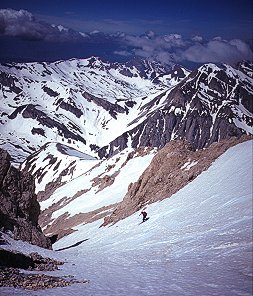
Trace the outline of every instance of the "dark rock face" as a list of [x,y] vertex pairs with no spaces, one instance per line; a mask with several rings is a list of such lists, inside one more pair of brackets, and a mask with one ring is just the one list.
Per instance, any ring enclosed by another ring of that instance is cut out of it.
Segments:
[[34,264],[33,259],[21,253],[14,253],[10,251],[6,250],[0,249],[0,258],[1,266],[8,267],[19,268],[26,269],[30,268],[34,268]]
[[46,86],[45,85],[42,89],[50,96],[52,97],[56,97],[60,94],[58,92],[54,91],[48,87]]
[[105,110],[109,112],[109,113],[113,118],[117,119],[117,113],[123,113],[127,111],[122,107],[116,104],[113,104],[108,101],[104,100],[106,99],[99,98],[86,92],[85,92],[82,94],[85,99],[89,102],[93,102],[98,106],[102,106]]
[[2,86],[7,86],[11,89],[10,90],[17,94],[21,92],[22,90],[18,87],[15,85],[15,83],[18,79],[17,78],[2,72],[0,75],[0,84],[4,85]]
[[40,212],[40,207],[36,198],[34,181],[31,175],[26,172],[21,172],[15,168],[10,163],[10,155],[4,150],[0,149],[0,228],[5,231],[9,230],[12,232],[15,239],[20,239],[45,248],[51,248],[50,240],[44,236],[38,224],[38,219]]
[[74,101],[73,103],[69,97],[69,101],[72,103],[67,103],[63,101],[62,100],[59,106],[61,108],[72,113],[77,117],[80,118],[83,114],[83,112],[76,107],[74,103]]
[[[170,141],[176,139],[186,139],[192,145],[194,149],[201,149],[207,147],[213,143],[232,137],[240,137],[248,132],[242,126],[253,127],[253,118],[251,114],[253,112],[252,101],[253,86],[248,79],[236,74],[231,75],[228,69],[224,69],[208,63],[192,73],[172,90],[157,97],[147,104],[142,107],[143,113],[147,112],[154,105],[159,103],[162,97],[167,95],[165,102],[162,107],[150,113],[148,117],[135,127],[119,136],[108,145],[99,149],[98,154],[100,158],[109,157],[125,149],[130,141],[133,148],[137,148],[143,146],[148,146],[162,148]],[[252,66],[246,63],[243,68],[246,76]],[[136,118],[134,122],[138,122],[141,118]],[[234,122],[241,122],[241,127],[237,124]]]

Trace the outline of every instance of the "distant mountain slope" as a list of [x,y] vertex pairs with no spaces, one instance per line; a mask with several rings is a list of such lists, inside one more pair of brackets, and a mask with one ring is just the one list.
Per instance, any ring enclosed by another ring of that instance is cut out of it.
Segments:
[[169,141],[175,139],[187,139],[196,148],[208,147],[211,143],[233,136],[240,137],[243,133],[252,134],[253,119],[252,110],[253,81],[252,74],[252,64],[243,62],[236,68],[226,65],[205,64],[191,73],[182,67],[176,66],[172,69],[161,65],[157,63],[144,60],[135,60],[124,64],[103,62],[100,58],[93,57],[88,59],[63,61],[52,63],[6,64],[0,66],[0,97],[1,103],[0,112],[0,146],[9,151],[15,162],[21,162],[31,154],[48,142],[54,142],[66,145],[90,155],[102,158],[111,156],[129,147],[135,148],[145,146],[162,148]]
[[[61,184],[65,183],[72,179],[77,177],[90,169],[97,164],[99,160],[86,154],[76,150],[74,148],[58,143],[47,143],[41,147],[38,151],[30,155],[22,165],[20,169],[27,171],[33,175],[35,179],[36,192],[46,191],[50,191],[54,189]],[[41,201],[39,195],[37,200]],[[49,189],[51,183],[51,189]]]
[[88,59],[80,60],[75,59],[51,63],[6,64],[0,65],[0,128],[1,134],[0,145],[9,151],[14,159],[19,162],[48,142],[59,142],[94,155],[96,149],[105,145],[124,132],[128,123],[135,119],[138,114],[138,110],[141,105],[150,101],[154,95],[176,84],[189,74],[185,69],[178,67],[175,71],[153,62],[138,60],[124,64],[104,62],[98,58],[93,57]]
[[163,147],[169,141],[175,139],[186,139],[192,144],[194,148],[201,148],[209,146],[210,144],[232,136],[240,137],[244,133],[253,134],[253,93],[252,64],[245,63],[241,63],[237,69],[227,65],[218,66],[213,64],[207,64],[202,66],[188,76],[173,88],[164,92],[145,105],[141,107],[142,112],[133,122],[129,124],[128,130],[109,144],[99,150],[100,157],[108,157],[130,145],[135,148],[141,146]]

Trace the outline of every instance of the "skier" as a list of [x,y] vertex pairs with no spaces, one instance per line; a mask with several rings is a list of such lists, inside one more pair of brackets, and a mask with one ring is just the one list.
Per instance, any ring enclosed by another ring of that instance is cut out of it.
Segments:
[[138,216],[143,215],[143,221],[141,222],[144,222],[149,219],[147,217],[147,212],[143,210],[140,214],[140,215]]

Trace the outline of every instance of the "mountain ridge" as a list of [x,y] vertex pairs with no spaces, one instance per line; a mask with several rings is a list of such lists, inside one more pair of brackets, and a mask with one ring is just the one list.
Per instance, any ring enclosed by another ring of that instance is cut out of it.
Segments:
[[[97,141],[104,141],[101,130],[105,132],[107,137],[113,137],[112,132],[107,132],[108,124],[115,129],[115,119],[121,115],[127,114],[137,104],[136,100],[149,95],[165,88],[164,82],[153,83],[148,77],[158,71],[155,75],[161,77],[163,70],[159,71],[157,65],[155,70],[151,68],[152,63],[143,64],[141,68],[138,62],[139,71],[135,66],[127,67],[117,63],[104,63],[101,59],[93,57],[85,60],[79,60],[75,59],[53,63],[12,64],[7,67],[2,65],[0,69],[1,97],[2,104],[1,111],[1,132],[6,134],[1,140],[2,144],[12,146],[7,148],[14,157],[15,151],[21,155],[22,160],[32,152],[36,150],[47,141],[58,141],[93,154],[94,149],[101,144]],[[18,139],[12,135],[15,121],[27,123],[24,127],[27,131],[26,136]],[[123,120],[123,125],[127,124],[128,118]],[[114,130],[114,134],[122,132]],[[32,126],[28,130],[28,124]],[[128,71],[121,73],[124,69]]]
[[219,66],[212,64],[203,65],[191,73],[183,68],[178,66],[171,70],[155,62],[136,60],[132,63],[128,62],[124,64],[104,62],[100,58],[92,57],[84,60],[74,59],[52,63],[6,64],[0,66],[1,100],[1,146],[9,151],[16,162],[22,162],[28,155],[37,150],[47,142],[57,142],[71,146],[93,156],[108,157],[120,151],[129,145],[134,148],[141,146],[153,146],[161,148],[170,140],[181,138],[185,138],[196,147],[204,147],[227,136],[240,136],[244,133],[252,133],[252,108],[251,97],[253,93],[252,80],[252,64],[244,62],[238,65],[237,69],[227,65]]

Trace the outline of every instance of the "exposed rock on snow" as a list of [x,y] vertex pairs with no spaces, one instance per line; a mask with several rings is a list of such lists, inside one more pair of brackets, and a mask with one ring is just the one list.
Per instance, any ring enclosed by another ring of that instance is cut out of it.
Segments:
[[110,216],[106,217],[104,220],[103,226],[114,223],[131,215],[142,208],[147,205],[170,197],[194,179],[211,165],[213,161],[226,151],[228,148],[251,138],[248,136],[244,136],[238,139],[236,138],[231,138],[211,145],[206,149],[198,150],[194,150],[190,144],[185,140],[176,140],[170,142],[156,154],[148,168],[143,173],[140,177],[137,182],[130,184],[128,192],[121,203],[117,207]]
[[57,240],[61,239],[61,238],[74,232],[75,226],[82,224],[91,223],[97,220],[102,219],[111,214],[112,211],[117,207],[118,203],[116,203],[108,206],[100,207],[96,210],[85,213],[80,213],[73,215],[75,216],[70,216],[67,212],[59,216],[59,217],[53,221],[52,216],[56,210],[61,209],[61,206],[57,207],[57,205],[53,205],[47,209],[43,211],[40,217],[39,221],[42,228],[44,228],[44,233],[50,235],[53,233],[57,235]]
[[2,249],[0,249],[0,266],[3,267],[8,267],[26,269],[40,271],[52,271],[58,269],[58,265],[61,265],[65,263],[46,257],[43,257],[39,254],[35,252],[28,255],[25,255],[21,253]]
[[[5,246],[5,249],[0,248],[0,287],[10,287],[21,288],[31,290],[37,290],[53,288],[58,287],[63,287],[71,285],[75,283],[88,283],[88,280],[78,280],[73,277],[75,276],[57,276],[42,274],[42,272],[54,271],[59,270],[58,266],[64,264],[65,262],[50,258],[35,252],[27,254],[27,249],[24,254],[22,249],[18,251],[14,248],[17,248],[8,235],[4,235],[6,242],[9,246]],[[26,273],[21,272],[20,269],[26,270]],[[40,272],[40,274],[35,274],[36,270]],[[30,247],[31,251],[33,248],[31,245]],[[38,248],[40,253],[42,250]],[[53,252],[49,254],[53,256]],[[0,231],[0,237],[2,234]],[[25,244],[23,243],[25,248]]]
[[10,165],[11,158],[9,154],[0,148],[0,223],[0,228],[5,231],[11,230],[15,239],[20,239],[45,248],[50,248],[51,246],[50,240],[43,235],[38,224],[38,218],[40,211],[40,207],[35,194],[35,187],[34,180],[30,174],[24,171],[22,172]]
[[10,287],[21,288],[29,290],[37,290],[53,288],[60,287],[65,287],[77,283],[87,283],[90,281],[86,280],[81,281],[70,278],[71,279],[66,278],[53,276],[42,274],[29,274],[20,272],[18,269],[12,268],[6,268],[0,267],[0,287]]

